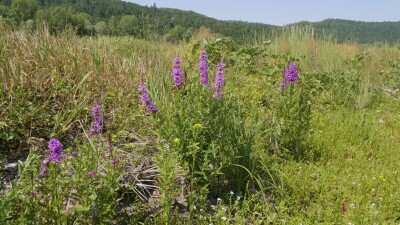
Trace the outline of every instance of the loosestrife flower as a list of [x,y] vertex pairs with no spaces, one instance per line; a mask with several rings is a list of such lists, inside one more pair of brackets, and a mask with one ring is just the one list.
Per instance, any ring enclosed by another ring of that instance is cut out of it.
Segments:
[[117,164],[118,164],[118,160],[116,159],[112,159],[110,162],[111,165],[114,166]]
[[175,85],[175,86],[179,88],[180,87],[183,85],[183,80],[181,66],[182,61],[180,57],[175,57],[173,61],[174,62],[173,77]]
[[213,96],[213,98],[218,99],[218,100],[222,98],[222,88],[224,84],[224,72],[225,64],[222,62],[220,62],[218,66],[218,69],[216,75],[216,79],[212,86],[215,90],[215,92]]
[[207,54],[206,50],[201,50],[200,53],[200,60],[199,65],[200,81],[203,86],[208,86],[208,75],[207,58]]
[[102,123],[102,119],[100,115],[100,112],[101,106],[96,104],[96,105],[93,106],[92,113],[93,119],[94,119],[92,123],[91,122],[92,129],[89,130],[89,135],[90,137],[96,134],[100,133]]
[[63,145],[56,139],[52,137],[48,143],[48,147],[50,151],[50,155],[47,156],[43,161],[43,166],[41,169],[40,174],[43,175],[47,173],[47,165],[51,162],[60,162],[62,153],[62,149]]
[[90,172],[89,171],[87,175],[90,179],[91,178],[96,174],[92,171],[91,171]]
[[45,165],[41,168],[40,173],[40,175],[45,175],[46,174],[48,170],[47,171],[47,166]]
[[146,88],[145,84],[140,84],[139,87],[139,92],[141,93],[141,97],[142,103],[146,108],[146,109],[152,113],[156,113],[158,110],[158,109],[152,102]]
[[48,148],[50,149],[51,154],[49,156],[50,158],[48,159],[52,162],[59,162],[61,157],[62,152],[62,148],[63,146],[57,139],[53,138],[51,138],[48,144]]
[[291,62],[288,68],[285,69],[284,78],[284,79],[280,84],[280,88],[282,92],[287,84],[293,83],[298,81],[298,72],[296,68],[296,66],[294,62]]

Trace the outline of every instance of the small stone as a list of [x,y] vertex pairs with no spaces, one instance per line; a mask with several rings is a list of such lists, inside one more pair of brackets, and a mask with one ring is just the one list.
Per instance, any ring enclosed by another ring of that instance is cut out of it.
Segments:
[[5,165],[4,169],[7,171],[9,171],[14,172],[18,170],[18,164],[16,163],[10,163],[6,165]]

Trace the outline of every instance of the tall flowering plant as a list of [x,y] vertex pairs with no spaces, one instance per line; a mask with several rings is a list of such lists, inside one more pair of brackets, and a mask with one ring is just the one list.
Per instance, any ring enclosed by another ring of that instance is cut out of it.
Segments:
[[183,80],[181,66],[182,61],[180,57],[175,57],[173,61],[174,66],[173,73],[173,77],[175,85],[175,86],[179,88],[180,87],[183,85]]
[[286,86],[292,83],[294,83],[298,81],[298,72],[296,66],[294,62],[291,62],[288,68],[285,69],[284,75],[284,79],[280,84],[280,88],[282,92]]
[[141,95],[141,100],[143,105],[145,106],[146,110],[154,114],[155,113],[159,110],[158,109],[153,103],[149,95],[146,87],[145,84],[140,84],[139,87],[139,91]]
[[274,150],[281,154],[283,151],[297,157],[301,157],[305,154],[306,146],[305,148],[306,139],[308,134],[311,111],[310,104],[310,96],[307,84],[303,82],[299,77],[299,73],[294,62],[291,62],[284,72],[284,78],[280,85],[281,94],[275,112],[274,128],[271,133],[272,137],[271,140],[275,140],[277,145],[279,148]]
[[201,50],[200,53],[200,61],[198,66],[199,68],[200,79],[200,83],[204,86],[208,86],[208,71],[207,58],[207,54],[206,50]]
[[216,79],[212,86],[215,91],[214,95],[213,96],[214,99],[218,99],[218,100],[222,98],[222,88],[225,82],[224,79],[224,72],[225,64],[222,62],[221,61],[218,65],[218,69],[216,75]]
[[101,106],[96,104],[93,108],[92,111],[93,120],[91,124],[92,128],[89,131],[89,137],[100,133],[102,124],[102,119],[100,115],[100,112]]
[[53,138],[52,137],[48,143],[48,147],[50,151],[50,153],[43,161],[43,165],[40,174],[43,175],[47,173],[47,167],[49,163],[54,162],[60,162],[62,153],[62,148],[63,146],[57,139]]

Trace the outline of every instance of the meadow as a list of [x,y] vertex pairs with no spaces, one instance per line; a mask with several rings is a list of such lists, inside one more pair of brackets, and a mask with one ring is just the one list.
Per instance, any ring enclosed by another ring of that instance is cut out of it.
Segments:
[[[0,224],[400,224],[400,92],[400,47],[395,45],[359,45],[355,43],[339,44],[331,38],[316,38],[310,28],[291,27],[267,36],[262,35],[246,45],[240,45],[231,40],[202,29],[187,42],[174,43],[139,40],[132,37],[80,37],[71,32],[53,35],[46,31],[0,31],[0,154],[2,185],[0,204]],[[18,161],[18,175],[12,180],[4,165]]]

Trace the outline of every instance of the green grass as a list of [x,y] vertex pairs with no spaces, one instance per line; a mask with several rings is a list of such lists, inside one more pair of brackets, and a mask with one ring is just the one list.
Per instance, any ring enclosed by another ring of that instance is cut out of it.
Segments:
[[292,201],[296,207],[292,208],[297,218],[313,223],[331,221],[342,224],[350,222],[354,223],[394,223],[399,220],[396,212],[399,207],[398,197],[400,193],[397,189],[399,183],[397,166],[399,159],[399,149],[395,149],[397,137],[388,126],[379,122],[388,117],[398,117],[392,113],[382,110],[355,111],[345,110],[335,112],[327,112],[319,117],[314,129],[313,142],[321,153],[320,159],[314,163],[304,162],[287,162],[281,165],[280,169],[287,177],[286,183],[288,192],[284,199],[290,199],[288,203]]
[[[400,193],[399,189],[400,137],[399,95],[400,49],[395,46],[359,46],[354,43],[338,44],[330,38],[319,40],[306,28],[292,28],[271,36],[271,42],[263,40],[248,46],[240,46],[227,39],[208,34],[196,34],[189,43],[173,44],[138,40],[131,37],[78,37],[70,33],[52,36],[45,31],[36,33],[16,32],[0,34],[0,158],[12,162],[19,160],[19,179],[12,181],[12,187],[0,197],[0,221],[5,224],[92,224],[210,224],[400,224]],[[227,63],[222,101],[212,99],[213,88],[204,88],[199,84],[197,63],[201,46],[205,47],[213,61],[209,62],[210,81],[214,80],[217,62],[222,59]],[[58,138],[64,145],[63,162],[50,164],[48,175],[39,176],[43,159],[48,155],[47,142],[52,137]],[[300,68],[300,82],[292,85],[293,90],[282,93],[279,89],[284,69],[293,60]],[[172,61],[177,54],[182,57],[186,83],[182,89],[175,88],[171,79]],[[102,105],[101,115],[104,122],[101,135],[88,139],[87,134],[92,120],[91,109],[94,104]],[[145,110],[141,103],[137,86],[146,82],[151,98],[160,111],[153,115]],[[95,176],[90,178],[86,175],[90,171],[95,171]],[[114,159],[119,160],[115,166],[109,162]],[[112,153],[106,150],[111,145],[113,149]],[[38,194],[30,195],[31,190],[35,190]],[[309,112],[303,106],[312,107]]]

